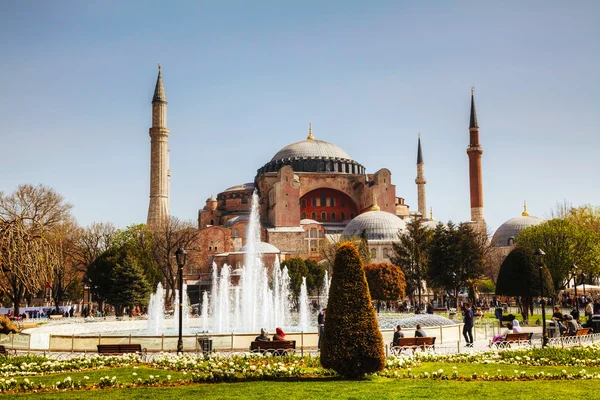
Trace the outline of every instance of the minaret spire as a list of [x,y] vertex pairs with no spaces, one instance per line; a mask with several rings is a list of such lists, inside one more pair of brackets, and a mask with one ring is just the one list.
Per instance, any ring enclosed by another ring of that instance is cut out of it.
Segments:
[[158,66],[158,75],[152,102],[152,126],[149,130],[149,134],[151,138],[150,181],[150,198],[147,223],[148,227],[152,230],[157,229],[169,219],[170,211],[170,179],[168,137],[170,132],[167,126],[167,106],[166,93],[164,87],[161,70],[162,70],[160,63]]
[[477,223],[478,227],[485,231],[484,209],[482,179],[482,166],[481,161],[483,150],[479,142],[479,130],[475,108],[474,95],[474,88],[471,88],[471,105],[469,131],[470,139],[467,151],[469,162],[470,195],[471,215],[471,220]]
[[424,176],[424,164],[421,143],[421,135],[419,131],[418,138],[417,161],[417,176],[414,182],[417,184],[418,196],[418,211],[421,215],[422,218],[426,218],[427,213],[425,185],[427,181]]
[[522,216],[528,216],[530,215],[527,210],[527,204],[525,200],[524,203],[524,211],[522,212]]
[[309,123],[309,134],[307,138],[307,140],[314,140],[314,138],[312,132],[312,125],[313,124]]

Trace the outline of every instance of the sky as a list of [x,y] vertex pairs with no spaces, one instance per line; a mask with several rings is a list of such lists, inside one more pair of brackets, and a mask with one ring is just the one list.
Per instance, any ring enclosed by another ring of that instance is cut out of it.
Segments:
[[292,2],[270,1],[100,1],[0,1],[0,191],[12,193],[20,183],[42,184],[52,187],[73,205],[73,214],[81,225],[104,221],[121,227],[146,221],[148,205],[151,101],[160,61],[167,96],[171,179],[171,214],[194,221],[207,198],[239,183],[252,182],[257,170],[285,145],[305,139],[311,122],[315,138],[336,144],[371,172],[388,167],[398,195],[415,211],[417,207],[416,168],[417,133],[421,132],[425,166],[427,200],[436,220],[470,220],[467,146],[471,87],[474,86],[483,157],[483,185],[486,221],[492,230],[522,212],[524,199],[531,215],[546,217],[557,202],[599,205],[600,137],[600,1],[526,1],[314,1]]

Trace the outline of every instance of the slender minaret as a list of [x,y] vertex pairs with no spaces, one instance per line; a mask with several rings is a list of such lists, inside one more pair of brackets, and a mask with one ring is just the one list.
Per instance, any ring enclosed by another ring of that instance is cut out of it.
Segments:
[[169,205],[169,193],[170,179],[168,142],[169,130],[167,127],[167,103],[165,91],[163,83],[160,63],[159,66],[158,76],[152,102],[152,126],[149,130],[149,134],[151,138],[150,181],[150,197],[147,224],[150,229],[156,229],[163,223],[168,220],[170,214]]
[[418,137],[418,143],[417,166],[417,176],[414,182],[417,184],[418,194],[418,211],[421,215],[421,218],[426,218],[426,198],[425,185],[427,182],[424,176],[424,164],[421,145],[420,134],[419,132]]
[[469,159],[470,198],[471,210],[471,220],[485,227],[484,212],[482,178],[482,169],[481,160],[483,151],[479,141],[479,130],[476,113],[474,98],[474,88],[471,88],[471,95],[470,126],[469,124],[470,140],[469,146],[467,152]]

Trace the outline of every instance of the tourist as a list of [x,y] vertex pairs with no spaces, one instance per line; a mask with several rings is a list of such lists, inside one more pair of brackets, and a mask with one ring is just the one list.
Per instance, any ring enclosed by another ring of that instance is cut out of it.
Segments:
[[[523,333],[523,331],[517,319],[514,319],[512,323],[513,328],[511,329],[515,332],[513,333]],[[508,324],[507,325],[508,327]]]
[[500,334],[495,335],[492,339],[490,343],[490,347],[493,343],[503,342],[508,334],[510,334],[514,333],[513,326],[513,324],[509,322],[508,324],[507,322],[507,330]]
[[567,315],[566,334],[568,336],[575,336],[578,329],[579,329],[578,325],[576,321],[573,317],[572,315]]
[[427,333],[423,330],[421,325],[419,324],[417,324],[415,332],[415,337],[427,337]]
[[276,328],[276,333],[273,337],[273,341],[284,341],[286,340],[286,336],[282,328],[277,327],[279,328]]
[[322,340],[324,333],[324,327],[326,315],[326,308],[323,308],[321,312],[318,315],[318,349],[322,348],[321,347]]
[[467,348],[468,347],[473,347],[473,333],[474,319],[474,315],[469,303],[467,303],[463,310],[463,320],[464,324],[463,329],[463,335],[465,338]]
[[434,314],[434,309],[432,304],[430,303],[432,302],[427,302],[426,311],[426,313],[432,315],[430,314]]
[[402,330],[401,325],[397,325],[396,329],[393,336],[393,346],[398,346],[398,343],[400,338],[404,338],[404,333],[400,330]]
[[592,318],[593,312],[593,307],[591,299],[588,301],[587,302],[585,308],[585,315],[587,318],[587,322],[590,323]]
[[270,339],[268,335],[268,333],[265,328],[261,328],[260,335],[255,338],[255,341],[270,341]]

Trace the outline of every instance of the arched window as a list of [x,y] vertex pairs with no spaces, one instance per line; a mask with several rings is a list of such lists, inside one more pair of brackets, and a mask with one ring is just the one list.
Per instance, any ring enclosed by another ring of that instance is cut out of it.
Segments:
[[232,236],[234,237],[238,237],[239,233],[238,229],[236,228],[234,228],[232,232]]
[[355,216],[355,214],[353,213],[350,214],[350,219],[353,219]]
[[337,213],[333,212],[331,214],[331,220],[334,221],[336,220],[336,214]]
[[209,246],[208,250],[209,248],[209,251],[212,251],[212,246]]
[[341,221],[345,221],[346,219],[345,213],[343,211],[341,214]]
[[302,199],[301,202],[301,207],[304,208],[307,206],[306,199]]
[[317,206],[317,197],[315,196],[313,196],[311,200],[312,200],[312,206]]
[[371,248],[371,258],[377,258],[377,249],[375,248]]
[[311,219],[316,220],[316,212],[312,212],[311,215]]
[[219,249],[218,248],[216,245],[214,248],[215,252]]
[[322,212],[321,215],[321,220],[326,221],[327,219],[327,214],[324,212]]
[[301,215],[301,219],[306,219],[307,214],[305,213],[307,212],[302,212]]
[[210,225],[214,225],[214,221],[212,218],[210,221]]

